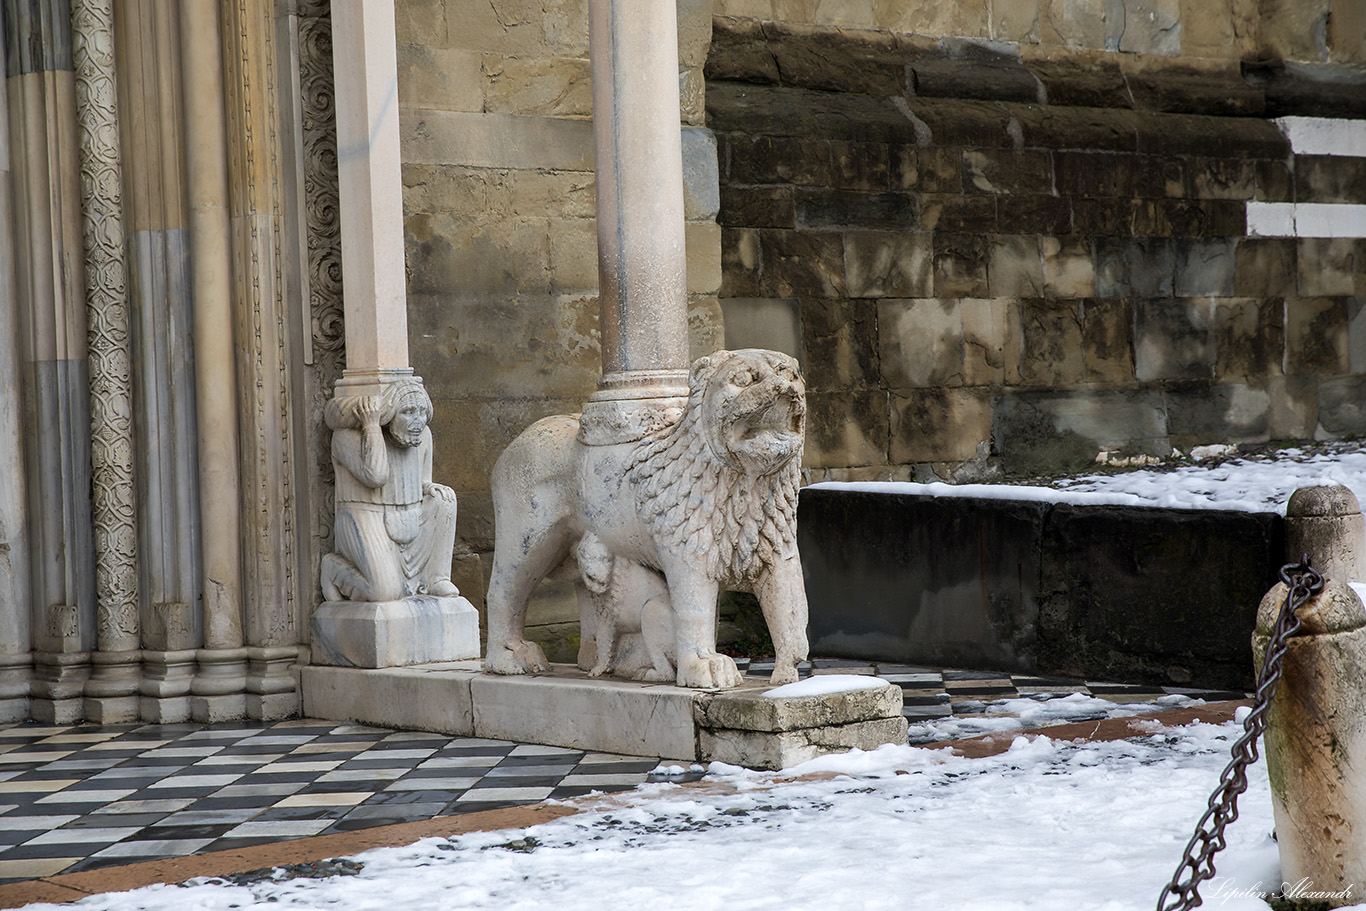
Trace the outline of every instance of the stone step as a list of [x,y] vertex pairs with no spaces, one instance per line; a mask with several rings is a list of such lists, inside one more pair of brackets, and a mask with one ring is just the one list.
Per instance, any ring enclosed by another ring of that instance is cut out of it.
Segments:
[[888,683],[862,689],[794,697],[765,697],[770,685],[758,682],[730,690],[702,690],[608,678],[592,678],[572,665],[553,665],[548,673],[532,676],[502,676],[483,673],[477,660],[377,669],[311,666],[302,669],[303,710],[308,717],[393,727],[687,761],[719,761],[756,768],[781,769],[817,756],[853,748],[872,749],[884,743],[906,743],[907,724],[902,715],[902,690]]

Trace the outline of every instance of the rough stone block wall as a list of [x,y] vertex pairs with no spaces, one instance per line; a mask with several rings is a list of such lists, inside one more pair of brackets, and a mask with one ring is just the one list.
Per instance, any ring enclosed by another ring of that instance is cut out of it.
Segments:
[[[545,414],[577,412],[600,376],[593,150],[586,0],[397,0],[397,20],[411,359],[434,399],[435,479],[454,488],[460,501],[455,582],[471,600],[480,605],[494,538],[489,478],[495,460],[518,433]],[[704,65],[711,34],[711,0],[680,0],[679,9],[681,120],[684,125],[688,275],[692,342],[696,353],[708,353],[723,343],[717,294],[721,282],[715,142],[703,126]]]
[[1366,241],[1352,237],[1250,236],[1249,204],[1366,203],[1366,157],[1296,154],[1273,118],[1294,115],[1366,118],[1366,56],[1360,0],[1082,3],[1030,0],[934,4],[718,0],[706,85],[708,121],[719,141],[724,306],[728,343],[782,347],[801,358],[808,381],[810,412],[806,458],[812,478],[976,478],[1001,470],[1022,475],[1080,468],[1107,459],[1170,455],[1203,444],[1353,436],[1366,433],[1360,395],[1366,388]]

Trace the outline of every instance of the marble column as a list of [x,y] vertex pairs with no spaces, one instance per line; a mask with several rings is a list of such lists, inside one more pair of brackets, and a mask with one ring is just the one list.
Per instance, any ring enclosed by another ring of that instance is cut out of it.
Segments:
[[342,260],[347,368],[337,386],[349,395],[378,395],[387,383],[412,375],[408,351],[404,238],[394,0],[332,0],[332,15],[340,219],[344,254]]
[[20,303],[20,340],[30,556],[30,599],[34,612],[35,667],[31,706],[34,719],[50,723],[72,723],[84,714],[82,691],[90,672],[90,651],[95,644],[95,579],[91,503],[91,438],[81,200],[70,8],[66,0],[4,0],[3,11],[7,47],[6,70],[11,141],[16,245],[15,272]]
[[[430,401],[408,362],[405,259],[394,0],[332,0],[332,20],[346,364],[328,407],[327,425],[332,428],[339,514],[346,513],[351,542],[344,551],[338,520],[337,551],[324,557],[324,591],[334,598],[319,605],[311,619],[313,662],[374,668],[478,656],[477,612],[449,580],[456,516],[455,494],[431,478]],[[408,535],[401,555],[398,543],[357,536],[356,504],[393,503],[413,505],[421,501],[424,518],[418,542]],[[389,431],[363,422],[356,407],[369,401],[380,406],[402,390],[410,403],[422,402],[426,412],[416,440],[398,445],[387,436],[400,420],[395,410]],[[381,489],[356,478],[355,467],[338,452],[365,452],[375,441],[387,451]],[[426,546],[432,549],[415,575],[403,564]],[[423,452],[416,460],[401,454]],[[373,499],[398,495],[412,499]]]
[[178,713],[214,720],[245,715],[246,650],[244,645],[241,490],[238,453],[239,431],[232,283],[234,271],[229,211],[229,175],[223,53],[218,4],[215,0],[180,0],[178,5],[181,60],[195,62],[182,73],[188,230],[192,257],[190,272],[195,358],[197,435],[199,456],[198,496],[202,527],[214,531],[201,536],[203,619],[202,647],[193,655],[199,667],[191,685],[186,686],[187,648],[169,647],[155,672],[149,660],[148,673],[154,681],[143,680],[144,712],[164,703]]
[[[21,387],[20,381],[19,306],[16,281],[8,110],[8,93],[0,93],[0,724],[26,719],[29,714],[29,685],[32,667],[32,646],[28,586],[28,565]],[[0,43],[0,66],[5,60],[6,48]]]
[[138,710],[145,721],[187,721],[193,664],[181,654],[202,642],[202,571],[199,514],[195,367],[185,166],[180,31],[176,7],[150,0],[127,0],[115,6],[125,187],[129,276],[136,379],[134,402],[139,432],[136,450],[140,485],[138,509],[141,602],[140,613],[144,668]]
[[138,597],[138,549],[134,457],[133,380],[126,278],[118,91],[115,73],[113,0],[72,0],[72,14],[80,156],[90,371],[94,519],[97,599],[96,627],[97,650],[92,656],[93,672],[85,688],[85,718],[96,723],[124,723],[138,719],[138,681],[140,675]]
[[299,444],[297,366],[302,360],[301,318],[304,306],[296,214],[291,212],[290,188],[295,174],[289,163],[300,137],[291,117],[295,62],[280,33],[288,34],[287,3],[270,0],[243,0],[221,5],[225,100],[228,120],[229,216],[232,235],[234,335],[239,349],[237,390],[241,436],[239,440],[242,513],[244,620],[249,663],[245,711],[260,718],[283,717],[298,711],[297,686],[289,666],[297,660],[303,593],[313,590],[302,578],[306,555],[296,542],[307,533],[307,510],[301,511],[300,477],[306,475]]
[[596,166],[597,220],[603,373],[597,390],[585,407],[582,428],[586,442],[610,443],[635,439],[676,419],[687,396],[688,343],[682,155],[679,109],[676,5],[668,0],[589,0],[589,13]]

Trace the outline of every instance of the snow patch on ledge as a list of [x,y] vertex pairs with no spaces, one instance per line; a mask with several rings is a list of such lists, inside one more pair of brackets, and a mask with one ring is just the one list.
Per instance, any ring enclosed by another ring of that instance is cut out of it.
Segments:
[[1093,475],[1059,480],[1052,486],[894,482],[821,482],[810,486],[815,489],[851,490],[886,494],[1014,500],[1088,506],[1129,506],[1180,509],[1205,509],[1284,514],[1289,497],[1297,488],[1340,484],[1349,488],[1366,504],[1366,451],[1351,451],[1311,454],[1289,448],[1270,455],[1232,459],[1211,465],[1189,465],[1164,469],[1144,469],[1109,475]]
[[888,682],[880,678],[866,675],[836,674],[816,675],[796,682],[783,685],[767,691],[762,694],[765,698],[782,698],[818,696],[887,686]]

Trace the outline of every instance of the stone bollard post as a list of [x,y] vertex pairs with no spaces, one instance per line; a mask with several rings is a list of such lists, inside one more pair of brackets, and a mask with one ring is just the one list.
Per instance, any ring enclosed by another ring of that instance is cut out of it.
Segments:
[[[1326,580],[1323,590],[1297,613],[1303,624],[1298,635],[1289,640],[1280,684],[1268,712],[1265,745],[1283,882],[1289,894],[1327,899],[1333,908],[1366,901],[1366,715],[1366,609],[1350,582],[1362,577],[1363,522],[1356,496],[1344,487],[1301,488],[1290,498],[1286,524],[1287,561],[1298,561],[1305,552]],[[1273,627],[1287,595],[1286,585],[1279,583],[1261,600],[1252,644],[1256,668],[1260,671]]]

